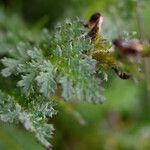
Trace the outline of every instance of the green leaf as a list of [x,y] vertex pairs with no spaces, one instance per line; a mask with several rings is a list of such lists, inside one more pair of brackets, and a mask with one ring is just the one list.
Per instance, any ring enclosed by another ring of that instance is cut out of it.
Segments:
[[62,89],[62,95],[61,96],[66,100],[71,100],[73,93],[72,81],[68,78],[64,76],[64,78],[63,76],[60,80],[60,82],[62,86],[63,91]]

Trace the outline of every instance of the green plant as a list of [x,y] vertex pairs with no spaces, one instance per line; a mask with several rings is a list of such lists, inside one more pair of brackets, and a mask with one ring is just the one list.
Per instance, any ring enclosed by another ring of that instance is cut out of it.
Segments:
[[[87,32],[78,18],[71,20],[65,20],[63,24],[58,24],[53,32],[50,32],[46,29],[42,30],[38,29],[33,30],[27,28],[23,25],[22,21],[18,20],[15,16],[11,16],[12,20],[3,12],[1,12],[2,18],[0,24],[0,32],[2,36],[0,41],[4,46],[0,50],[1,58],[1,77],[2,79],[0,87],[1,88],[0,95],[0,120],[4,122],[11,122],[22,123],[26,129],[34,133],[38,141],[48,149],[52,148],[49,141],[53,133],[54,128],[49,119],[54,116],[57,112],[55,109],[57,104],[64,100],[69,102],[74,100],[98,103],[102,103],[104,99],[102,95],[103,92],[102,81],[107,80],[107,67],[104,65],[97,65],[99,60],[103,57],[101,52],[97,60],[91,55],[86,54],[95,46],[85,35]],[[111,46],[107,40],[104,49],[107,53]],[[105,55],[107,60],[109,55]],[[101,49],[99,46],[96,50]],[[110,64],[106,62],[106,66]]]
[[[22,36],[23,40],[18,44],[12,39],[12,45],[17,44],[17,47],[7,51],[2,54],[8,57],[3,57],[1,61],[5,68],[1,72],[2,77],[9,77],[15,86],[7,91],[6,89],[8,85],[5,86],[1,91],[0,96],[1,106],[0,119],[5,122],[21,122],[26,129],[30,131],[35,133],[36,137],[40,143],[42,143],[46,148],[50,148],[51,146],[47,139],[50,138],[53,130],[53,126],[48,123],[48,118],[53,116],[56,112],[54,107],[56,103],[57,96],[67,101],[73,99],[84,100],[88,102],[92,101],[96,103],[102,103],[103,99],[101,95],[102,88],[100,84],[101,80],[96,75],[96,61],[90,56],[85,55],[84,52],[90,49],[90,45],[88,40],[81,38],[85,31],[81,23],[77,18],[73,21],[67,20],[62,24],[57,26],[54,32],[51,36],[47,30],[41,31],[39,35],[41,38],[36,41],[36,39],[27,38],[19,34],[17,37],[21,39],[19,36]],[[6,32],[11,32],[11,34],[16,36],[15,30],[11,30],[6,26]],[[5,36],[4,38],[10,40],[10,37]],[[21,25],[19,30],[24,30]],[[7,41],[5,44],[8,45]]]

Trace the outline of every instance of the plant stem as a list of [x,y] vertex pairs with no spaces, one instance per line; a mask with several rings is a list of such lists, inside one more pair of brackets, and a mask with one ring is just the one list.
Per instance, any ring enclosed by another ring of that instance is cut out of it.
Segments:
[[[141,13],[140,12],[140,6],[139,8],[138,4],[136,4],[136,15],[139,31],[140,35],[140,39],[143,43],[147,44],[146,38],[144,30],[144,24]],[[149,68],[150,64],[150,59],[148,58],[144,58],[145,68],[146,72],[147,84],[148,100],[148,104],[150,105],[150,66]]]
[[63,109],[74,117],[74,118],[81,126],[85,126],[86,124],[86,122],[79,112],[74,109],[71,105],[72,104],[66,103],[63,99],[62,100],[59,96],[55,95],[53,97],[56,101],[59,107]]

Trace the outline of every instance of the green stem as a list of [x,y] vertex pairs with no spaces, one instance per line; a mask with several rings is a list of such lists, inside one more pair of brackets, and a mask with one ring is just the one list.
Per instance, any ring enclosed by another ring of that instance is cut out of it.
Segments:
[[[143,43],[147,44],[146,38],[144,30],[144,24],[140,10],[140,8],[136,2],[136,17],[138,25],[140,35],[140,39]],[[149,68],[150,64],[150,59],[148,58],[144,58],[145,68],[146,72],[147,84],[148,100],[149,106],[150,104],[150,66]]]
[[74,109],[72,105],[71,107],[71,104],[67,103],[62,99],[58,96],[56,95],[53,96],[53,97],[57,103],[60,108],[64,109],[67,113],[71,114],[74,118],[81,126],[85,126],[86,124],[86,122],[79,112]]

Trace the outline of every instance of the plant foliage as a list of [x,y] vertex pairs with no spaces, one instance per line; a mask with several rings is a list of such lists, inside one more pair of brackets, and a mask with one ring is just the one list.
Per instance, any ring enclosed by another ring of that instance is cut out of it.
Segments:
[[[79,18],[75,18],[71,20],[67,19],[62,23],[58,23],[53,31],[50,31],[46,29],[40,29],[37,27],[28,28],[17,16],[4,13],[3,9],[0,9],[0,52],[1,62],[0,67],[1,71],[0,90],[0,120],[4,122],[15,123],[21,123],[24,127],[27,130],[34,133],[37,140],[47,149],[51,149],[51,145],[49,141],[53,133],[54,129],[53,125],[50,122],[52,117],[57,113],[55,106],[63,101],[71,101],[76,100],[97,103],[101,103],[105,100],[102,95],[103,91],[102,82],[107,80],[107,70],[115,68],[116,73],[121,77],[127,78],[126,74],[125,74],[120,71],[126,71],[135,74],[139,73],[136,61],[136,59],[131,59],[126,56],[122,56],[121,54],[110,52],[114,48],[111,41],[109,41],[98,35],[98,40],[91,41],[91,38],[87,37],[88,33],[83,24]],[[79,114],[76,112],[75,117],[81,119]],[[123,3],[136,3],[132,1],[122,2]],[[130,5],[126,5],[118,5],[119,8]],[[108,0],[110,4],[117,1]]]
[[[49,31],[45,29],[40,31],[34,31],[24,28],[18,21],[17,30],[18,34],[16,34],[15,24],[11,30],[8,24],[10,23],[7,14],[1,18],[8,21],[5,26],[5,30],[0,28],[1,33],[5,32],[0,40],[0,42],[4,44],[4,48],[0,52],[2,57],[1,62],[4,67],[1,71],[1,78],[9,78],[17,86],[13,87],[9,93],[5,88],[0,90],[0,121],[14,123],[20,123],[29,131],[34,132],[35,135],[38,141],[47,148],[50,149],[51,146],[49,142],[54,129],[52,124],[49,123],[49,119],[57,112],[54,107],[57,103],[55,97],[67,101],[75,99],[87,101],[87,102],[102,103],[103,101],[101,82],[102,80],[98,77],[96,66],[97,61],[92,58],[92,57],[85,54],[91,47],[89,40],[84,38],[85,30],[80,20],[77,18],[73,20],[65,20],[64,23],[57,25],[53,32],[49,33]],[[12,35],[12,37],[7,36],[7,33]],[[2,19],[1,25],[5,22]],[[34,38],[37,34],[39,38]],[[13,39],[15,35],[16,40]]]

